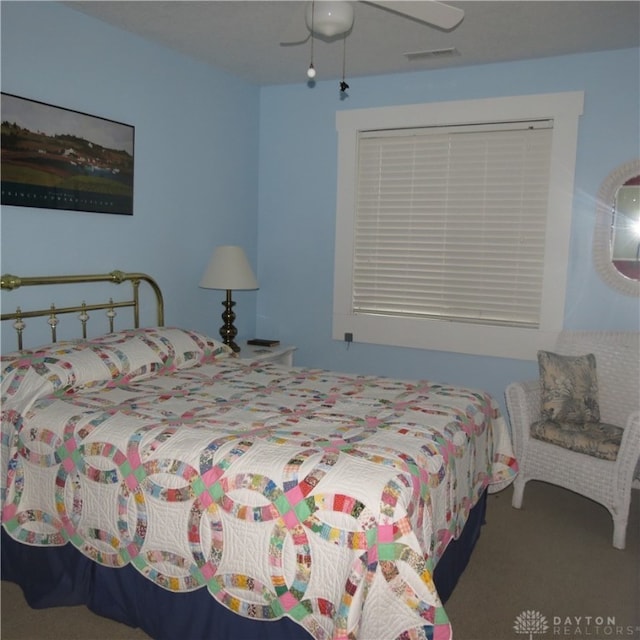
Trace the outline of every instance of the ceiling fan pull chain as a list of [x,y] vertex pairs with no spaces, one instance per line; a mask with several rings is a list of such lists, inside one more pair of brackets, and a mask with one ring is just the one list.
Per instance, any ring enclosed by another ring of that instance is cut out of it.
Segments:
[[316,75],[316,71],[313,63],[314,55],[314,26],[315,4],[315,0],[312,0],[311,9],[311,42],[310,63],[309,67],[307,71],[307,75],[310,80],[314,79]]
[[345,33],[343,37],[343,60],[342,75],[342,79],[340,83],[340,92],[344,94],[348,88],[349,90],[349,85],[345,82],[346,68],[346,44],[347,34]]

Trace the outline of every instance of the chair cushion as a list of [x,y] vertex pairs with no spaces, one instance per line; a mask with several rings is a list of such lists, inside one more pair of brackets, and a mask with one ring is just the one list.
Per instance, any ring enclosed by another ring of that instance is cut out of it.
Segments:
[[600,412],[598,398],[598,387],[596,371],[596,360],[593,354],[578,356],[567,356],[545,351],[539,351],[538,355],[541,389],[541,419],[564,423],[574,423],[579,424],[600,422]]
[[530,431],[532,437],[567,449],[606,460],[614,461],[617,456],[623,433],[623,428],[611,424],[590,422],[581,424],[571,423],[564,423],[548,420],[541,420],[531,424]]

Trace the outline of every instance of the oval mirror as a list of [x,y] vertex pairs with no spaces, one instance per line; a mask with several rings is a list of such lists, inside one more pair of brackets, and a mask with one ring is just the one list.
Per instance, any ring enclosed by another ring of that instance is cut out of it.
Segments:
[[627,295],[640,296],[640,160],[634,160],[620,166],[609,175],[602,184],[597,196],[596,213],[596,221],[593,240],[593,253],[595,268],[607,284],[618,291]]

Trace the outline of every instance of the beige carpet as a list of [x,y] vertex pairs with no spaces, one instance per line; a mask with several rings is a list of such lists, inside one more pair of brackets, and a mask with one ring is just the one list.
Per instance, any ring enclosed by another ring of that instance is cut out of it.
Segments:
[[[640,640],[640,491],[633,491],[631,516],[627,533],[627,547],[623,552],[612,547],[612,520],[604,508],[576,494],[539,482],[530,482],[525,491],[523,510],[511,508],[511,488],[489,497],[487,522],[470,563],[446,607],[453,626],[455,640],[492,640],[599,639]],[[31,611],[16,585],[2,582],[0,630],[2,640],[116,640],[149,638],[142,632],[96,616],[83,607]],[[382,636],[363,640],[389,640]],[[74,617],[73,626],[68,623],[69,615]],[[205,640],[182,638],[178,640]]]

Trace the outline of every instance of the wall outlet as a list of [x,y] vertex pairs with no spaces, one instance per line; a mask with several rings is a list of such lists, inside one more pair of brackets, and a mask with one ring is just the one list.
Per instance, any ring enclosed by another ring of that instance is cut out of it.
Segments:
[[353,341],[353,333],[349,332],[346,332],[344,335],[344,341],[348,343],[354,342]]

